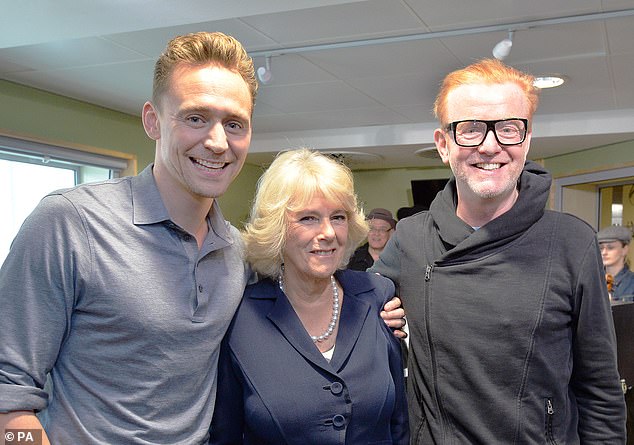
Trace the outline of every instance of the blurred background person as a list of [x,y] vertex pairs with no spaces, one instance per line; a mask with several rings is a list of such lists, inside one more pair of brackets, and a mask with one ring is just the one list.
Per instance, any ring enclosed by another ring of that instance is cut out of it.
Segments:
[[391,235],[396,226],[396,221],[389,210],[382,208],[376,208],[371,210],[367,217],[369,224],[369,230],[366,243],[361,246],[355,251],[350,260],[348,265],[348,269],[364,271],[373,265],[374,261],[376,261]]
[[399,342],[379,316],[379,312],[394,293],[393,282],[376,274],[342,269],[353,251],[366,236],[367,224],[354,192],[352,172],[342,164],[316,151],[301,149],[283,153],[274,161],[259,181],[254,204],[244,235],[246,258],[262,280],[248,287],[222,346],[218,378],[218,391],[211,431],[211,444],[358,444],[362,443],[407,444],[409,439],[406,401]]
[[601,252],[602,259],[606,274],[606,280],[609,286],[610,296],[612,301],[634,301],[634,273],[630,270],[627,257],[629,250],[629,246],[632,236],[632,232],[628,227],[612,225],[603,229],[598,232],[597,236]]

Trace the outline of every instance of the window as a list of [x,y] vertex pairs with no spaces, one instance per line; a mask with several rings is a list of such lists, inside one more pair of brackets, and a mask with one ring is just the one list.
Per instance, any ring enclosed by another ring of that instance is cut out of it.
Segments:
[[0,209],[2,209],[2,229],[0,233],[0,264],[6,258],[12,241],[24,220],[46,194],[54,190],[71,187],[81,183],[103,180],[120,176],[121,172],[127,168],[127,160],[123,159],[85,152],[37,142],[32,142],[0,135]]

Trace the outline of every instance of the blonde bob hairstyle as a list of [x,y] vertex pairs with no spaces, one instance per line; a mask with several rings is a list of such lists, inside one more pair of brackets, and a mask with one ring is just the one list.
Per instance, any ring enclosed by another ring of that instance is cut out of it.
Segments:
[[540,90],[534,86],[534,77],[509,66],[496,59],[484,59],[462,69],[451,72],[444,79],[434,104],[434,114],[444,128],[448,124],[447,119],[447,100],[449,93],[458,87],[465,85],[483,84],[487,85],[512,83],[518,85],[524,93],[529,105],[529,114],[528,118],[531,118],[538,106]]
[[353,176],[349,168],[338,161],[317,151],[305,148],[280,153],[258,182],[255,198],[249,220],[243,232],[245,244],[246,259],[260,276],[275,278],[280,274],[283,260],[283,252],[286,242],[291,213],[300,211],[307,206],[314,197],[322,196],[327,200],[341,206],[348,216],[348,237],[340,268],[344,268],[355,249],[365,238],[368,232],[368,227],[363,211],[358,204],[354,189]]

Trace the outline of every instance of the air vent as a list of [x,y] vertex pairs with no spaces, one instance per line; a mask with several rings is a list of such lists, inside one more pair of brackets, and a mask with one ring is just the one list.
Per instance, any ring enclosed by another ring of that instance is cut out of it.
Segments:
[[321,151],[321,153],[328,155],[340,161],[349,166],[354,165],[359,165],[376,163],[382,159],[382,157],[378,155],[370,153],[363,152],[341,151]]

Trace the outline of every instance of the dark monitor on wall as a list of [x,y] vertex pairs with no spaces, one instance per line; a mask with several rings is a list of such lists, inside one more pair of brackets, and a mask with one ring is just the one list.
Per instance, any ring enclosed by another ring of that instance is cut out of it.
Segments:
[[428,209],[436,194],[444,188],[449,179],[428,179],[426,180],[411,180],[411,184],[414,206],[419,206]]

